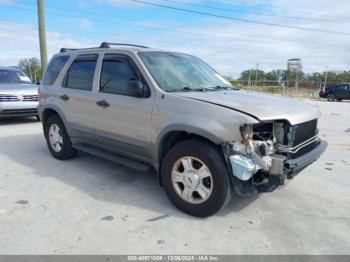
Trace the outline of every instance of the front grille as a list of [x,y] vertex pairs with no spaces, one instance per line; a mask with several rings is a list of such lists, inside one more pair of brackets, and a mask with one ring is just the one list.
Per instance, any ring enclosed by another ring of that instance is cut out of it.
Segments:
[[38,101],[38,95],[24,95],[23,97],[23,101]]
[[18,97],[15,95],[0,95],[0,101],[12,102],[19,101]]
[[[290,130],[290,140],[289,146],[293,147],[298,145],[303,142],[317,135],[317,119],[315,119],[310,121],[299,124],[291,127]],[[304,154],[311,151],[313,149],[318,145],[318,144],[317,140],[309,145],[301,149],[296,153],[290,153],[288,154],[288,158],[293,159],[303,155]]]
[[0,102],[14,102],[25,101],[29,102],[34,101],[38,101],[38,95],[25,95],[21,96],[13,95],[0,95]]

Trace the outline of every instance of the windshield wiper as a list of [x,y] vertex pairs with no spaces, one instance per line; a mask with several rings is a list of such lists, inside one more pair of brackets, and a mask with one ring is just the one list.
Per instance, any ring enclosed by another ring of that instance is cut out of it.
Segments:
[[181,89],[169,90],[166,91],[169,92],[204,92],[212,90],[215,90],[211,88],[193,88],[186,86]]
[[219,86],[211,87],[211,89],[218,90],[226,90],[230,89],[237,90],[236,88],[228,86],[223,86],[217,85]]

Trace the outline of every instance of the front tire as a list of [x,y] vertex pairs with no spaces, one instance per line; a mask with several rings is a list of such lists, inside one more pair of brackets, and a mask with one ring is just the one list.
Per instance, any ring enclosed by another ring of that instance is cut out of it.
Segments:
[[336,100],[336,96],[335,98],[334,94],[331,94],[327,95],[327,100],[333,102]]
[[76,150],[72,146],[70,138],[62,121],[58,115],[53,115],[48,118],[45,124],[45,135],[48,147],[51,153],[54,157],[58,159],[63,160],[69,159],[75,156]]
[[218,148],[208,143],[197,140],[188,140],[177,144],[166,154],[162,163],[161,172],[162,183],[166,193],[171,202],[180,210],[190,215],[198,217],[206,217],[214,214],[222,208],[231,198],[231,187],[226,164]]

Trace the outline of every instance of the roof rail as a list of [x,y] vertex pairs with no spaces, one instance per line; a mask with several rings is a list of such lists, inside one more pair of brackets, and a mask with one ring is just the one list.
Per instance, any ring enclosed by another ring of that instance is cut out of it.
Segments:
[[60,49],[60,53],[68,52],[69,51],[84,50],[100,48],[111,48],[109,47],[113,45],[116,46],[127,46],[143,48],[148,48],[150,47],[139,45],[130,44],[122,43],[116,43],[102,42],[100,46],[99,47],[81,48],[62,48]]
[[78,50],[80,49],[66,48],[61,48],[60,51],[60,53],[71,51]]
[[90,47],[88,48],[62,48],[60,49],[60,53],[71,51],[82,50],[96,49],[100,47]]
[[122,43],[116,43],[102,42],[100,46],[100,48],[110,48],[111,45],[118,46],[126,46],[137,47],[144,48],[148,48],[150,47],[139,45],[130,44]]

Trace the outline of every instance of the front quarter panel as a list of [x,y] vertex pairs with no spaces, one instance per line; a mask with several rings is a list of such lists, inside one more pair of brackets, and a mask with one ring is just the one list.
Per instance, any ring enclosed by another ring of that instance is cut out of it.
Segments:
[[219,145],[226,142],[233,141],[237,141],[241,140],[240,125],[252,123],[259,123],[256,119],[233,110],[224,107],[190,99],[172,93],[168,93],[157,97],[152,118],[154,128],[154,132],[152,138],[156,148],[154,157],[157,161],[158,151],[163,137],[170,132],[175,131],[183,131],[201,136]]

